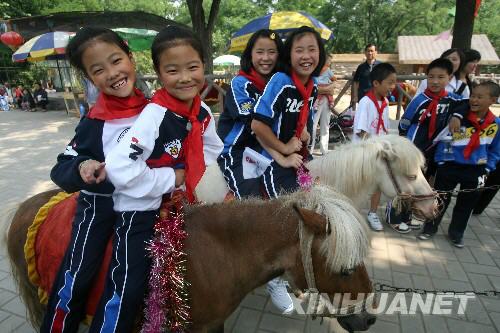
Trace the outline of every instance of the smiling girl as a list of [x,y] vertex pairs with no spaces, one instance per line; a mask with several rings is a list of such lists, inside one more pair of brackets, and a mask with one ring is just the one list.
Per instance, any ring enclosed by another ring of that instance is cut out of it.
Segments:
[[224,149],[218,160],[219,166],[232,193],[239,199],[250,196],[260,196],[261,174],[253,173],[249,175],[246,171],[249,164],[245,161],[249,150],[256,156],[262,149],[250,126],[255,105],[262,94],[267,82],[275,71],[279,56],[283,46],[278,34],[271,30],[263,29],[254,33],[249,40],[241,58],[241,69],[239,73],[231,82],[231,89],[229,89],[225,99],[224,110],[219,119],[218,133],[224,142]]
[[[123,238],[136,236],[137,242],[132,247],[133,251],[126,251],[126,247],[122,247],[122,237],[114,237],[123,257],[113,260],[113,273],[109,278],[115,282],[115,289],[105,296],[110,304],[109,309],[120,303],[119,297],[128,286],[132,287],[143,296],[150,262],[145,250],[146,242],[153,236],[153,228],[163,195],[173,192],[175,188],[185,183],[187,195],[190,202],[196,201],[194,190],[205,170],[206,166],[215,162],[223,146],[215,130],[215,122],[209,108],[201,101],[199,93],[204,83],[204,73],[203,50],[200,42],[189,29],[170,26],[158,33],[154,40],[151,48],[154,67],[163,87],[157,91],[134,125],[119,144],[106,158],[108,175],[116,189],[113,196],[115,204],[114,208],[119,214],[125,230]],[[123,274],[124,267],[138,265],[138,274],[133,277]],[[104,324],[122,320],[106,310]],[[118,328],[115,332],[125,332]]]
[[[325,62],[326,56],[322,40],[317,32],[312,28],[303,26],[290,34],[285,43],[283,55],[283,72],[276,73],[269,81],[263,95],[257,103],[251,126],[257,137],[263,144],[285,156],[289,156],[299,152],[304,148],[302,155],[308,157],[306,146],[310,139],[310,134],[312,127],[312,107],[317,96],[317,85],[312,78],[318,75]],[[269,198],[277,198],[281,192],[289,192],[298,189],[295,167],[283,167],[274,160],[264,173],[264,185]],[[271,157],[270,151],[263,151],[267,157]]]
[[[80,321],[85,317],[85,306],[90,288],[103,259],[105,249],[113,230],[116,217],[113,207],[112,195],[114,188],[107,178],[104,161],[107,154],[120,140],[136,119],[147,103],[144,94],[134,87],[136,79],[135,67],[128,46],[116,33],[108,29],[98,28],[82,28],[68,44],[66,53],[73,67],[92,82],[101,92],[95,105],[77,126],[75,135],[66,148],[65,152],[58,156],[57,163],[51,171],[51,178],[56,184],[67,192],[80,191],[76,212],[73,223],[71,240],[53,286],[46,312],[41,328],[41,332],[77,332]],[[133,320],[136,308],[122,310]]]

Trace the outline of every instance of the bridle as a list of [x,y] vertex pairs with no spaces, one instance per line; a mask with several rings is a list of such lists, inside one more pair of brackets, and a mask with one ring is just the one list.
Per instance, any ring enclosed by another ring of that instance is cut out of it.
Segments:
[[415,216],[419,218],[426,219],[426,218],[422,211],[416,205],[417,202],[429,200],[436,200],[439,196],[435,190],[428,194],[419,195],[415,195],[407,193],[402,192],[401,188],[395,176],[392,168],[387,158],[384,157],[383,160],[387,170],[390,179],[395,189],[397,194],[395,198],[395,207],[399,212],[403,206],[411,208],[412,212]]
[[[373,302],[374,293],[365,294],[363,299],[364,300],[356,303],[343,306],[343,298],[341,298],[338,307],[332,309],[330,301],[320,294],[316,286],[313,263],[312,262],[312,245],[314,238],[314,234],[305,230],[304,222],[299,218],[299,238],[300,248],[307,288],[304,292],[304,298],[309,300],[308,309],[311,309],[313,318],[318,317],[344,317],[359,313],[367,309],[367,304],[372,304]],[[330,226],[328,221],[326,227],[326,233],[330,235]],[[327,307],[329,313],[324,314]]]

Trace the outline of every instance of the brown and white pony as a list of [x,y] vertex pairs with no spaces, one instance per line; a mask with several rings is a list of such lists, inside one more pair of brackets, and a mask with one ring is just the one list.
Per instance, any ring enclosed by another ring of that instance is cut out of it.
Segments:
[[[299,290],[316,290],[320,293],[326,293],[332,298],[339,293],[372,293],[372,285],[363,263],[369,248],[369,240],[365,222],[349,199],[325,186],[316,186],[309,192],[300,192],[283,196],[279,199],[266,201],[254,199],[224,203],[190,206],[185,209],[185,226],[188,236],[185,245],[187,256],[187,279],[191,285],[189,289],[192,320],[191,332],[205,332],[219,328],[248,293],[273,278],[284,274],[293,287]],[[46,203],[56,191],[49,191],[34,196],[21,204],[12,221],[8,234],[7,244],[9,256],[22,298],[27,306],[32,321],[35,326],[40,323],[44,310],[38,299],[37,290],[29,281],[23,248],[28,229],[40,207]],[[360,313],[341,317],[338,322],[348,330],[366,330],[374,322],[375,318],[362,309]]]

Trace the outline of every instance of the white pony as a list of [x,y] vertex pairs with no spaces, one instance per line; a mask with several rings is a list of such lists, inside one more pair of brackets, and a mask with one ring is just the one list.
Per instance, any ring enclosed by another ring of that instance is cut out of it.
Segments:
[[[395,135],[386,135],[378,137],[373,137],[365,141],[341,145],[322,157],[315,158],[306,165],[313,177],[321,183],[332,187],[352,200],[358,208],[362,207],[366,197],[378,189],[387,197],[419,198],[410,202],[416,212],[420,213],[421,217],[430,218],[435,215],[437,208],[435,197],[421,170],[424,166],[425,160],[419,149],[406,138]],[[228,187],[218,166],[214,164],[207,169],[196,190],[197,198],[204,202],[210,203],[223,201],[228,191]]]

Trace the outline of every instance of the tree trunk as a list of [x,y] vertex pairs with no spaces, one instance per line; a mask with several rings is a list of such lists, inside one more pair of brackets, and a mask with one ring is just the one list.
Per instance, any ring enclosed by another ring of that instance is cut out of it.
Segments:
[[470,49],[474,23],[474,15],[476,0],[456,0],[456,9],[453,32],[452,48]]
[[207,24],[205,21],[205,15],[203,7],[203,0],[186,0],[191,18],[194,32],[200,39],[204,47],[205,73],[213,73],[213,62],[212,55],[213,49],[213,40],[212,36],[215,22],[219,9],[221,0],[213,0],[212,3]]

